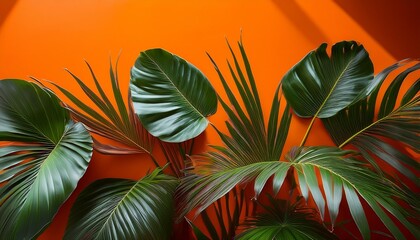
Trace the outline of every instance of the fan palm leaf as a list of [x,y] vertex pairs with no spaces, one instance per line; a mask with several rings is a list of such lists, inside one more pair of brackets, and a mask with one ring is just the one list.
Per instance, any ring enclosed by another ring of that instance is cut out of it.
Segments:
[[[358,160],[356,160],[353,152],[339,149],[334,147],[300,147],[291,150],[286,157],[297,171],[298,186],[307,200],[310,192],[322,218],[324,218],[325,206],[328,205],[329,214],[333,224],[337,216],[341,200],[344,192],[350,212],[364,239],[370,239],[370,231],[365,212],[361,203],[360,198],[367,202],[371,208],[396,239],[404,239],[404,236],[399,229],[384,210],[391,214],[410,231],[414,236],[418,236],[419,231],[410,221],[411,215],[398,203],[396,199],[404,201],[410,205],[415,206],[419,206],[418,200],[401,189],[395,184],[372,171]],[[317,171],[319,171],[321,183],[318,182]],[[322,193],[320,185],[324,191],[325,197]]]
[[0,141],[11,141],[11,143],[0,145],[0,235],[9,239],[32,239],[37,237],[50,223],[60,207],[67,199],[76,187],[77,183],[84,174],[92,155],[92,139],[82,124],[73,122],[70,118],[68,111],[61,107],[59,99],[52,93],[34,83],[30,83],[23,80],[1,80],[0,85]]
[[[96,87],[98,94],[91,89],[79,78],[71,72],[67,70],[84,92],[100,111],[97,111],[80,100],[74,95],[65,89],[53,83],[76,107],[65,105],[72,112],[75,119],[83,123],[91,132],[125,145],[125,147],[114,146],[102,143],[95,139],[94,144],[95,149],[100,152],[106,154],[121,154],[144,153],[151,155],[154,141],[153,137],[144,129],[134,111],[129,94],[128,99],[128,108],[125,103],[119,85],[117,70],[114,71],[111,64],[109,71],[113,94],[113,101],[117,104],[114,105],[101,86],[91,66],[86,61],[86,63]],[[117,69],[118,61],[115,68]]]
[[270,196],[269,200],[270,200],[269,204],[261,204],[263,211],[255,216],[247,218],[243,225],[245,231],[235,237],[235,239],[247,240],[270,239],[290,239],[301,240],[306,239],[310,240],[315,239],[337,239],[339,238],[326,229],[319,221],[314,210],[305,206],[305,202],[299,197],[296,202],[291,205],[288,201],[276,199]]
[[71,211],[64,239],[170,239],[174,209],[174,200],[173,196],[178,183],[176,178],[163,174],[159,168],[138,181],[126,179],[103,179],[96,181],[87,187],[78,197]]
[[[409,148],[418,153],[420,148],[420,129],[419,125],[420,113],[420,98],[419,94],[420,86],[420,80],[416,80],[409,88],[398,105],[397,102],[398,93],[403,82],[408,79],[410,75],[414,75],[416,71],[420,68],[420,63],[416,61],[405,60],[389,67],[377,75],[374,81],[378,83],[373,87],[369,97],[360,100],[331,118],[323,119],[323,123],[336,144],[341,147],[348,145],[354,145],[373,165],[377,165],[373,159],[376,156],[386,162],[401,173],[418,184],[418,179],[409,167],[418,171],[420,166],[415,157],[401,151],[396,147],[402,145]],[[397,75],[387,89],[381,101],[380,108],[375,118],[375,105],[377,101],[379,91],[382,84],[389,74],[408,65],[410,66]],[[394,141],[394,144],[392,144],[385,139]]]
[[179,207],[182,216],[198,206],[197,214],[201,212],[226,194],[239,184],[244,184],[257,178],[255,187],[257,195],[261,192],[265,182],[274,174],[274,191],[278,192],[290,166],[288,162],[279,162],[291,120],[291,113],[287,105],[280,119],[280,110],[281,96],[280,85],[276,91],[271,110],[267,128],[265,126],[264,118],[253,74],[245,51],[242,42],[238,43],[245,70],[243,71],[233,51],[230,47],[234,63],[234,68],[228,63],[232,77],[239,92],[243,107],[230,89],[225,78],[213,60],[211,59],[222,82],[231,106],[219,98],[220,103],[228,115],[229,119],[226,123],[230,136],[217,130],[225,146],[213,146],[214,150],[201,157],[195,158],[197,167],[193,170],[193,174],[186,176],[182,181],[178,194],[179,198],[184,198]]

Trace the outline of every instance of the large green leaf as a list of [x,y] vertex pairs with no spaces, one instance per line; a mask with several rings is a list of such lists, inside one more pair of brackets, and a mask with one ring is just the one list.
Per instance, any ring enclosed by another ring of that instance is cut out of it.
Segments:
[[290,70],[286,74],[283,79],[283,89],[285,97],[298,116],[305,117],[311,117],[326,118],[332,116],[349,105],[360,97],[360,92],[363,92],[373,78],[373,65],[364,47],[354,42],[344,42],[335,43],[331,50],[331,57],[326,52],[327,44],[323,44],[316,50],[311,52],[306,56]]
[[59,208],[74,190],[79,180],[85,172],[92,154],[92,140],[82,124],[73,122],[69,117],[68,112],[60,106],[60,102],[56,96],[35,84],[20,80],[1,80],[0,85],[0,140],[14,142],[0,146],[0,235],[12,239],[33,239],[43,231],[49,224]]
[[[332,147],[300,147],[292,150],[286,157],[298,172],[301,173],[304,182],[310,187],[308,188],[315,202],[322,217],[324,205],[322,204],[326,198],[331,219],[336,219],[338,212],[338,207],[342,199],[342,194],[345,193],[347,203],[349,207],[352,217],[359,229],[365,239],[369,239],[371,234],[366,215],[361,203],[360,198],[365,200],[396,239],[404,239],[404,235],[384,210],[391,214],[416,237],[420,231],[409,220],[411,216],[406,209],[406,205],[400,201],[404,201],[415,208],[419,206],[418,200],[401,189],[389,180],[376,173],[368,168],[358,160],[354,159],[355,155],[351,151],[347,151]],[[310,175],[316,171],[320,171],[322,184],[318,184],[318,179]],[[321,189],[322,185],[326,196],[320,195]],[[308,174],[308,168],[312,173]]]
[[195,137],[204,131],[208,124],[207,117],[215,113],[217,106],[217,99],[215,91],[205,76],[194,66],[181,58],[170,53],[162,49],[151,49],[141,53],[134,65],[131,71],[131,78],[130,89],[135,112],[136,112],[145,128],[153,135],[164,141],[171,142],[182,142]]
[[306,207],[304,201],[299,197],[294,204],[290,205],[290,203],[284,200],[273,199],[271,196],[270,200],[270,204],[262,204],[264,211],[258,214],[254,217],[248,218],[243,225],[246,230],[235,237],[235,239],[248,240],[271,239],[287,239],[302,240],[325,239],[337,239],[339,238],[324,227],[318,220],[316,215],[313,209]]
[[78,197],[71,211],[64,239],[169,239],[172,227],[174,208],[174,200],[173,196],[179,180],[161,173],[161,169],[157,169],[149,175],[137,181],[125,179],[104,179],[96,181],[87,187]]
[[[419,125],[420,111],[420,98],[419,94],[420,86],[420,80],[415,81],[404,93],[400,91],[401,84],[408,79],[420,69],[420,63],[406,60],[397,63],[385,69],[376,76],[374,82],[377,82],[368,98],[364,98],[330,118],[323,119],[323,123],[336,144],[341,147],[350,144],[358,148],[365,157],[368,160],[375,166],[377,165],[371,156],[376,156],[386,162],[391,166],[418,184],[418,179],[415,174],[410,168],[418,170],[420,166],[415,157],[401,151],[397,146],[402,146],[410,148],[417,153],[420,148],[420,129]],[[389,74],[404,68],[396,77],[391,79],[392,81],[381,100],[380,109],[376,115],[375,110],[378,94],[382,84]],[[398,105],[397,100],[399,93],[404,94],[401,102]],[[386,140],[394,140],[393,145]]]

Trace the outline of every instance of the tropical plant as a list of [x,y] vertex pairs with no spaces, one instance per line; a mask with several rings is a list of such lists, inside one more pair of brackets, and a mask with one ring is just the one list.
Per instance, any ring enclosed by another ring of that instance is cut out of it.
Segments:
[[[417,226],[419,217],[418,185],[420,132],[420,80],[412,80],[420,66],[418,60],[403,60],[374,76],[372,62],[363,46],[355,42],[340,42],[332,46],[330,55],[325,44],[311,52],[287,72],[275,90],[268,118],[264,115],[256,81],[241,40],[238,44],[240,59],[228,43],[233,62],[228,64],[231,81],[225,77],[214,60],[210,57],[223,86],[227,101],[217,94],[204,74],[189,62],[162,49],[152,49],[142,52],[132,68],[129,92],[125,102],[119,86],[117,67],[109,67],[113,98],[104,91],[91,66],[87,64],[96,89],[88,88],[87,83],[68,71],[92,102],[88,105],[74,94],[54,83],[49,88],[40,83],[8,79],[0,81],[0,140],[5,142],[0,146],[0,235],[6,239],[34,239],[47,227],[60,207],[73,191],[88,166],[94,148],[102,154],[147,154],[157,168],[140,179],[103,179],[93,182],[81,192],[72,208],[64,239],[172,239],[187,238],[189,232],[199,239],[339,239],[335,233],[344,204],[363,238],[368,239],[373,235],[366,211],[373,212],[389,232],[381,235],[402,239],[409,236],[420,236]],[[207,117],[215,113],[219,102],[227,115],[226,132],[211,123],[222,144],[213,144],[206,153],[194,153],[194,139],[206,129],[209,123]],[[336,146],[307,146],[306,141],[317,118],[323,123]],[[292,121],[298,118],[312,118],[300,145],[285,150]],[[156,158],[154,151],[159,146],[166,160]],[[391,80],[383,96],[380,91],[387,80]],[[388,163],[395,171],[385,171],[380,167]],[[410,86],[403,92],[401,86],[406,80]],[[103,137],[119,144],[102,142]],[[52,88],[56,89],[62,101],[55,95]]]

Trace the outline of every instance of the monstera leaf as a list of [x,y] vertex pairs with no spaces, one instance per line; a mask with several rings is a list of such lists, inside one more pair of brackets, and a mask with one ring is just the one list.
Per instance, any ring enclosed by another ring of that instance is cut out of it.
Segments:
[[170,53],[162,49],[151,49],[141,53],[131,71],[131,83],[130,85],[132,100],[134,104],[134,109],[146,129],[153,135],[164,141],[171,142],[182,142],[197,136],[204,131],[208,124],[207,117],[215,113],[217,106],[217,97],[215,92],[208,80],[196,67],[181,58]]
[[56,96],[35,84],[20,80],[1,80],[0,85],[0,140],[9,142],[0,146],[0,235],[12,239],[34,239],[49,224],[59,208],[74,190],[79,180],[85,172],[92,154],[92,139],[82,124],[73,122],[70,118],[68,112],[60,106],[60,102]]
[[316,50],[311,52],[292,68],[284,77],[282,81],[284,94],[288,102],[299,116],[304,117],[313,117],[324,118],[331,117],[344,108],[361,97],[360,93],[363,92],[373,78],[373,65],[364,47],[354,42],[339,42],[332,47],[330,56],[326,52],[327,44],[323,44]]
[[178,184],[178,179],[161,173],[161,169],[158,168],[149,175],[138,181],[126,179],[104,179],[96,181],[86,188],[80,195],[76,201],[71,211],[69,222],[64,239],[168,239],[170,238],[174,207],[173,195]]

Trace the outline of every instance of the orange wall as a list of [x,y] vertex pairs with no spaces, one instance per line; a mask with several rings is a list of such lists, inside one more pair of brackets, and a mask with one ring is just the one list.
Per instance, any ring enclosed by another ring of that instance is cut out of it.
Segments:
[[[233,43],[238,40],[242,28],[245,47],[248,52],[263,99],[264,108],[268,111],[274,89],[283,74],[307,53],[323,42],[332,43],[343,40],[356,40],[363,43],[370,54],[377,72],[397,60],[390,53],[399,46],[382,44],[382,40],[394,36],[372,35],[352,17],[351,7],[344,8],[334,2],[325,0],[309,1],[260,0],[256,1],[244,0],[206,1],[184,0],[179,1],[159,0],[74,0],[70,1],[38,0],[2,0],[0,8],[0,78],[21,78],[26,79],[30,76],[53,81],[82,96],[72,80],[62,68],[68,68],[82,78],[90,80],[82,59],[89,61],[105,86],[109,86],[107,74],[110,55],[114,59],[122,49],[119,70],[121,83],[124,93],[128,87],[129,70],[140,51],[155,47],[162,47],[187,59],[203,71],[209,78],[217,90],[221,91],[221,85],[205,53],[207,50],[225,69],[224,60],[228,55],[225,41],[226,37]],[[140,178],[149,169],[153,167],[147,160],[140,157],[124,157],[116,159],[95,154],[91,166],[74,194],[58,214],[52,224],[40,239],[60,239],[64,231],[70,207],[82,187],[99,178],[109,177]],[[307,121],[295,121],[290,146],[298,144],[305,130]],[[331,143],[320,125],[316,125],[318,133],[313,133],[307,143],[310,144],[320,140],[325,144]],[[211,117],[211,121],[222,127],[225,117],[221,111],[215,116]],[[207,131],[208,142],[216,143],[217,138],[212,130]],[[410,57],[410,51],[402,54],[400,50],[399,56]],[[402,40],[410,37],[401,35]]]

